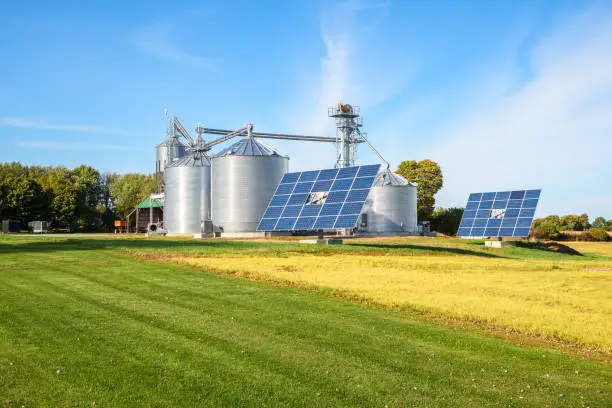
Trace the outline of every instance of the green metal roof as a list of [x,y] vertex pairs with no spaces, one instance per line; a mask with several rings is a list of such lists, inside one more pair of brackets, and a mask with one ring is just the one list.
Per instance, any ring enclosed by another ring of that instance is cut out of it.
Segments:
[[144,208],[151,208],[149,207],[156,208],[163,208],[164,206],[164,201],[161,199],[155,199],[151,198],[151,195],[150,195],[142,201],[142,202],[136,207],[141,209]]

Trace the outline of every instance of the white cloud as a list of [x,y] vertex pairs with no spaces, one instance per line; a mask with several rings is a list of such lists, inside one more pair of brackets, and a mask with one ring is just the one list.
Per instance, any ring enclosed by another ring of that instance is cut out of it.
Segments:
[[[299,101],[288,115],[290,128],[308,135],[335,136],[334,120],[327,116],[328,107],[340,102],[358,105],[365,110],[387,100],[402,90],[408,82],[411,71],[404,62],[406,57],[400,52],[391,52],[383,47],[377,37],[380,23],[384,21],[388,13],[389,1],[348,1],[337,3],[327,3],[321,17],[320,36],[325,52],[316,70],[305,77],[298,85],[295,93],[299,95],[295,100]],[[304,169],[333,166],[335,162],[335,148],[332,144],[302,143],[298,146],[287,143],[281,143],[282,151],[292,156],[292,169]],[[362,144],[361,149],[369,149]]]
[[80,142],[71,142],[49,141],[23,141],[18,143],[19,146],[32,149],[59,150],[71,150],[94,151],[102,150],[109,151],[127,150],[129,147],[122,145],[116,145]]
[[188,67],[199,69],[214,69],[217,63],[215,59],[192,54],[183,50],[176,44],[172,41],[171,36],[173,29],[173,25],[166,23],[160,23],[141,29],[134,33],[131,39],[133,44],[141,51],[152,56]]
[[528,187],[543,187],[542,213],[591,212],[612,211],[595,202],[590,203],[589,208],[578,208],[578,203],[584,204],[583,195],[597,195],[602,189],[612,196],[612,169],[607,152],[612,151],[612,14],[587,13],[558,26],[531,51],[532,78],[517,89],[484,104],[477,105],[433,138],[435,145],[429,145],[425,150],[442,165],[445,175],[445,187],[438,197],[441,204],[462,203],[469,191],[495,190]]
[[61,131],[68,132],[96,133],[117,134],[119,133],[114,130],[100,126],[69,124],[55,124],[43,119],[33,118],[0,117],[0,126],[24,128],[30,129],[41,130]]

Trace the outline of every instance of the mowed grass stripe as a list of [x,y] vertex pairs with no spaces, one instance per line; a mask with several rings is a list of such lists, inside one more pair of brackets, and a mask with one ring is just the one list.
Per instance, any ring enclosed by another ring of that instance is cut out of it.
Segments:
[[[26,259],[33,268],[0,272],[3,339],[7,339],[1,363],[3,378],[29,365],[43,368],[1,393],[14,401],[29,399],[31,405],[77,406],[97,401],[99,406],[207,405],[212,406],[380,406],[388,405],[455,406],[509,406],[523,395],[522,405],[575,406],[586,399],[593,406],[602,406],[609,396],[610,375],[605,366],[541,351],[514,347],[497,340],[477,337],[420,322],[406,322],[388,313],[285,288],[268,287],[260,283],[229,279],[187,269],[117,257],[110,254],[72,251],[58,254],[51,262],[47,256],[32,256]],[[64,373],[54,374],[59,367]]]

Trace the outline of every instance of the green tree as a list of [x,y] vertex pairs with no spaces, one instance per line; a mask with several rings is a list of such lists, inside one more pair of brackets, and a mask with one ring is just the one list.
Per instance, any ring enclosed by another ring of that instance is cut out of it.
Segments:
[[537,219],[533,221],[531,232],[532,236],[538,239],[553,240],[560,238],[560,228],[561,222],[559,217],[555,215],[551,215],[544,218]]
[[576,215],[568,215],[561,217],[560,222],[560,230],[571,231],[583,231],[589,228],[590,226],[588,222],[588,215],[584,214],[580,216]]
[[443,176],[440,166],[432,160],[427,159],[418,162],[413,160],[404,161],[400,163],[396,172],[408,180],[417,184],[417,193],[418,197],[417,210],[418,220],[427,220],[432,213],[434,208],[435,200],[434,196],[443,187]]
[[446,235],[454,235],[456,234],[464,212],[464,208],[450,208],[446,209],[441,208],[434,210],[430,218],[429,217],[431,230],[442,233]]
[[24,222],[29,221],[35,218],[39,218],[44,214],[47,201],[43,190],[39,184],[34,180],[30,176],[28,168],[16,162],[12,163],[0,164],[0,219],[16,219]]
[[603,217],[598,217],[593,221],[592,226],[594,228],[606,228],[606,219]]
[[154,192],[156,187],[155,179],[154,175],[149,175],[134,173],[129,173],[121,176],[117,175],[108,175],[109,182],[110,194],[113,201],[116,216],[121,219],[125,219],[130,212],[145,198],[150,194]]
[[46,172],[37,180],[48,195],[50,199],[50,206],[49,219],[53,226],[73,226],[76,221],[78,213],[77,213],[79,198],[79,190],[76,182],[74,173],[70,170],[62,166],[56,167],[49,167]]
[[606,222],[606,230],[611,231],[612,231],[612,219]]

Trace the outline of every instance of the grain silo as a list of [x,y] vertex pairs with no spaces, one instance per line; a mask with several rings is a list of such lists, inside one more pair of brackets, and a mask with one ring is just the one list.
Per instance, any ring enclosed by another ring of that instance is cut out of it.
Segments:
[[274,150],[251,137],[246,137],[212,157],[212,221],[216,229],[223,232],[254,232],[278,184],[288,169],[289,157],[281,155]]
[[166,167],[174,161],[187,156],[186,145],[175,138],[168,138],[168,139],[156,146],[156,173],[163,174]]
[[211,184],[211,169],[209,157],[203,152],[192,152],[187,156],[169,164],[164,174],[165,188],[164,219],[165,229],[170,233],[201,233],[205,221],[211,221],[211,202],[210,198]]
[[400,232],[413,233],[418,232],[417,221],[417,188],[415,184],[409,182],[401,176],[392,172],[388,169],[378,174],[366,202],[361,222],[363,231],[369,233],[396,233]]

